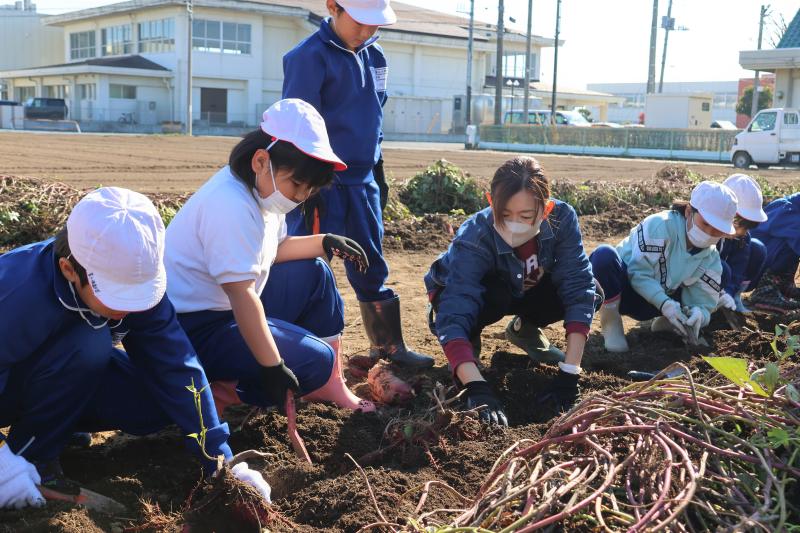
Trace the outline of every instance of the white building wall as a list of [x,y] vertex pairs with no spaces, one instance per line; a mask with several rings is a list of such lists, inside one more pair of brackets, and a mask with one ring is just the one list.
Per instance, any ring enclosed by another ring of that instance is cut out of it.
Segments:
[[0,9],[0,71],[41,66],[63,62],[63,29],[56,27],[46,26],[43,22],[48,17],[34,12],[8,9]]

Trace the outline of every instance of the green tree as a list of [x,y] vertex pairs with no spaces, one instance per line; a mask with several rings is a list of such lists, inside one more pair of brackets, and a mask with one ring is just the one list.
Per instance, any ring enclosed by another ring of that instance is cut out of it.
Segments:
[[[736,107],[736,113],[751,117],[752,102],[753,94],[753,87],[747,87],[744,91]],[[758,98],[758,111],[770,107],[772,103],[773,97],[772,88],[765,86],[763,86]]]

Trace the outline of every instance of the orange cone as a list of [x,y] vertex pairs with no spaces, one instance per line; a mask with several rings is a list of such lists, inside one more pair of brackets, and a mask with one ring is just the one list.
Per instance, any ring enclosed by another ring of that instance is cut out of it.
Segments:
[[222,419],[225,408],[230,406],[243,404],[236,391],[236,386],[238,385],[238,381],[215,381],[210,383],[210,385],[219,419]]
[[328,380],[322,387],[302,397],[305,401],[328,402],[333,403],[340,407],[365,412],[374,412],[376,408],[375,404],[370,401],[361,399],[354,394],[347,386],[344,379],[341,361],[341,336],[334,339],[325,339],[333,349],[334,353],[334,363],[332,371]]

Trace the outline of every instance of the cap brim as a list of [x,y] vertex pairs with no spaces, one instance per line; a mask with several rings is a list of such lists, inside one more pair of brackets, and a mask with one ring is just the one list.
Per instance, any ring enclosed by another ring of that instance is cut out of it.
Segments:
[[740,210],[738,213],[741,217],[749,221],[758,222],[760,223],[768,220],[768,215],[761,209],[756,210]]
[[304,148],[290,141],[286,141],[289,142],[299,150],[310,157],[322,161],[333,164],[335,172],[340,172],[345,170],[348,168],[346,164],[333,153],[329,148],[325,147],[316,146],[312,149],[308,148]]
[[346,13],[357,22],[364,25],[373,26],[382,26],[396,24],[397,18],[395,13],[391,6],[387,6],[384,10],[351,9],[346,9]]
[[706,222],[716,229],[726,234],[731,235],[735,233],[736,229],[732,221],[727,221],[713,217],[707,216],[700,213],[700,214]]
[[141,312],[155,307],[163,298],[166,291],[166,272],[162,264],[156,277],[150,280],[133,284],[124,284],[110,279],[97,272],[90,273],[97,286],[102,289],[94,294],[101,303],[112,310],[124,312]]

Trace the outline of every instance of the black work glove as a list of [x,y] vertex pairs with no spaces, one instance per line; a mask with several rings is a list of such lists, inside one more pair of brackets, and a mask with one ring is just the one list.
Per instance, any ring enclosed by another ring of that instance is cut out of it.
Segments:
[[369,263],[366,254],[360,245],[355,241],[347,237],[333,234],[326,234],[323,239],[322,244],[324,250],[328,256],[336,256],[355,265],[359,272],[364,273],[369,266]]
[[558,374],[551,386],[537,396],[537,404],[550,404],[560,412],[565,412],[570,410],[576,403],[580,394],[579,381],[579,374],[571,374],[559,369]]
[[266,395],[282,414],[285,414],[285,403],[287,390],[291,390],[295,392],[299,391],[299,384],[297,379],[292,370],[287,367],[282,358],[278,365],[268,367],[260,366],[261,377],[264,384]]
[[468,409],[473,409],[480,406],[487,406],[479,411],[479,418],[481,422],[505,426],[509,425],[501,403],[494,395],[489,385],[486,381],[473,381],[465,384]]
[[323,216],[325,211],[325,204],[321,194],[317,193],[304,200],[302,207],[302,213],[307,231],[313,234],[315,215],[319,215],[320,220]]
[[373,174],[375,181],[379,188],[380,192],[380,203],[381,211],[385,210],[388,200],[389,188],[385,178],[384,166],[384,162],[382,156],[375,165],[373,170]]

